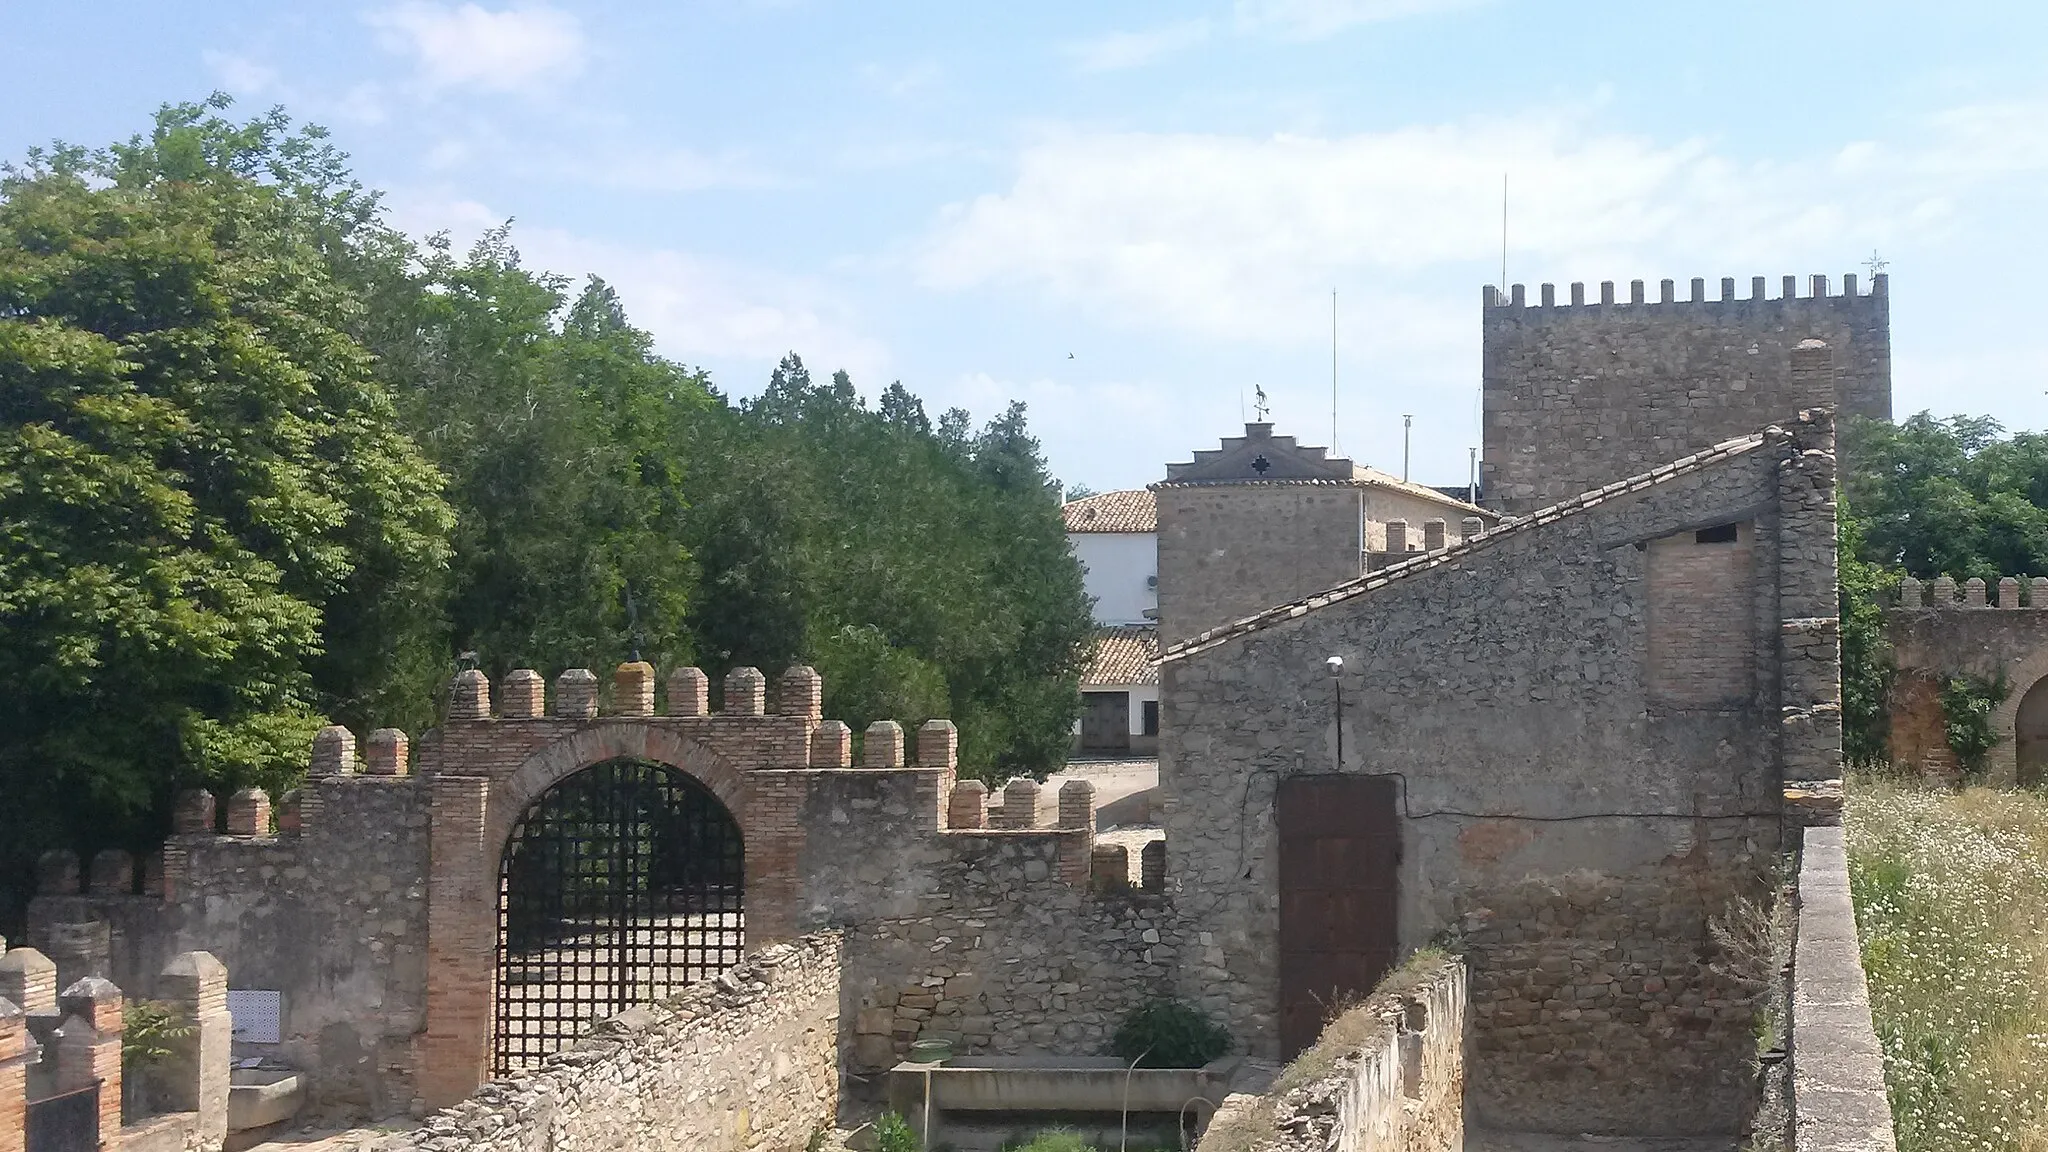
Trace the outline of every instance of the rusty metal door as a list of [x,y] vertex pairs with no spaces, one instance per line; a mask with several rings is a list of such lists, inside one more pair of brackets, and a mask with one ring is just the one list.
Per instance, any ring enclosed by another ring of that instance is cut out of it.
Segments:
[[1280,1035],[1283,1057],[1290,1059],[1313,1043],[1334,1009],[1366,996],[1396,961],[1400,837],[1394,782],[1389,778],[1325,775],[1292,777],[1280,783],[1275,800],[1279,850],[1280,934]]

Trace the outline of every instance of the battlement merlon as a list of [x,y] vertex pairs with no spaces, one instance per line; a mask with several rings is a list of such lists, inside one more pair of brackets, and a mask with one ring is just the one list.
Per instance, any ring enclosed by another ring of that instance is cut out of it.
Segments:
[[1583,281],[1570,283],[1568,301],[1559,303],[1555,283],[1541,283],[1537,303],[1529,303],[1525,284],[1512,284],[1505,293],[1496,285],[1483,286],[1482,303],[1485,313],[1549,310],[1595,306],[1622,307],[1682,305],[1745,305],[1864,301],[1885,301],[1888,297],[1888,273],[1879,272],[1872,275],[1868,292],[1859,292],[1859,277],[1852,273],[1842,276],[1839,293],[1831,293],[1829,276],[1820,273],[1808,277],[1805,293],[1800,293],[1799,276],[1782,276],[1778,295],[1769,295],[1767,276],[1751,277],[1749,295],[1738,298],[1735,277],[1720,278],[1718,298],[1708,299],[1706,277],[1691,277],[1687,299],[1677,299],[1677,282],[1671,278],[1659,281],[1658,300],[1648,301],[1645,280],[1631,280],[1628,301],[1618,301],[1614,281],[1600,282],[1600,298],[1589,306]]
[[[1972,578],[1960,584],[1945,574],[1927,583],[1908,575],[1899,579],[1896,608],[1903,610],[1970,610],[1991,608],[2002,609],[2048,609],[2048,577],[2003,576],[1992,586],[1981,578]],[[1995,601],[1989,595],[1994,586],[1996,591]]]

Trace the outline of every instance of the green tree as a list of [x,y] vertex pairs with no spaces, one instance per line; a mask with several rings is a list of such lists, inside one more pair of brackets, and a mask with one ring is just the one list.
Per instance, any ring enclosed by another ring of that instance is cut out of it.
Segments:
[[315,132],[292,132],[280,114],[236,126],[219,117],[221,102],[164,108],[151,135],[96,153],[66,146],[34,153],[0,179],[0,686],[0,787],[10,796],[0,834],[14,876],[45,847],[148,839],[178,786],[285,785],[302,769],[311,732],[328,713],[402,688],[439,634],[434,602],[450,521],[438,474],[397,426],[392,400],[351,330],[363,305],[329,256],[347,245],[365,202]]

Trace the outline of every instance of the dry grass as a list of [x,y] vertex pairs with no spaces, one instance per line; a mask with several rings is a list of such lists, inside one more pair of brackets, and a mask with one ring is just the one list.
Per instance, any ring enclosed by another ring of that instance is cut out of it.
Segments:
[[1275,1100],[1328,1076],[1387,1024],[1370,1004],[1376,998],[1412,993],[1437,973],[1450,956],[1437,948],[1422,948],[1380,980],[1369,997],[1335,1005],[1317,1042],[1288,1065],[1255,1107],[1239,1115],[1219,1115],[1200,1141],[1200,1152],[1251,1152],[1267,1144],[1274,1135]]
[[1955,793],[1868,781],[1852,791],[1846,814],[1852,880],[1874,1019],[1884,1051],[1887,1083],[1901,1152],[1996,1149],[2048,1152],[2048,798],[1977,788]]

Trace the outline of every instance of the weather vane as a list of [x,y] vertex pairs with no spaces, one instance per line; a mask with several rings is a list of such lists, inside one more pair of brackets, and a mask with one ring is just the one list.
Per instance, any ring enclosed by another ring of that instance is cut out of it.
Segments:
[[1873,249],[1872,255],[1864,264],[1873,277],[1881,273],[1889,266],[1889,262],[1881,258],[1877,250]]
[[1262,385],[1255,385],[1254,413],[1259,422],[1265,422],[1270,409],[1266,394]]

